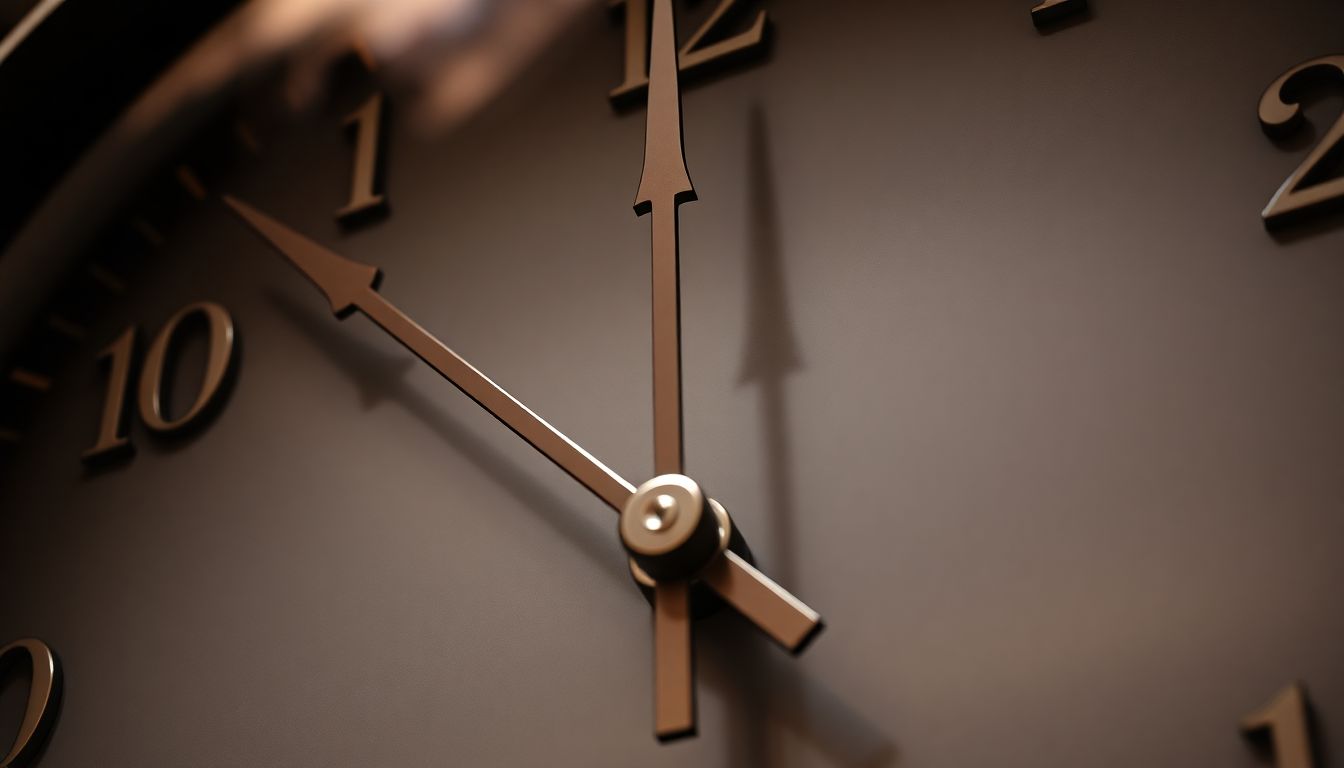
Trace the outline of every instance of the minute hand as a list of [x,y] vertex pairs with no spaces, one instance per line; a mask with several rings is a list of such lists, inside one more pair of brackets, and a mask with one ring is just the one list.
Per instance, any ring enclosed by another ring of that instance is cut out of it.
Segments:
[[635,206],[636,214],[652,213],[652,266],[653,368],[655,469],[657,474],[682,474],[683,468],[679,284],[678,206],[697,198],[685,164],[678,73],[678,57],[673,29],[673,10],[670,0],[658,0],[654,7],[644,165]]
[[327,297],[335,314],[344,317],[357,308],[460,390],[619,513],[635,490],[633,486],[530,410],[386,300],[375,289],[380,277],[377,268],[341,257],[235,198],[224,196],[224,201],[303,272]]
[[[439,373],[619,513],[635,491],[633,486],[504,391],[377,293],[378,269],[337,255],[239,200],[225,196],[224,201],[300,270],[325,294],[336,316],[346,317],[357,308]],[[797,653],[821,627],[819,616],[731,551],[705,572],[706,583],[785,648]]]

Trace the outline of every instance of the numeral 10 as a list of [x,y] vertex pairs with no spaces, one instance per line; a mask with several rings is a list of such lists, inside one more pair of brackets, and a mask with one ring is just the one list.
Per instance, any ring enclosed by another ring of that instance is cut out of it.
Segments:
[[[761,50],[765,44],[766,12],[761,10],[748,30],[728,38],[705,46],[704,41],[724,25],[732,12],[738,9],[740,0],[721,0],[708,18],[679,51],[679,70],[689,73]],[[625,43],[624,82],[608,94],[613,102],[624,101],[646,90],[648,85],[648,70],[651,0],[609,0],[613,7],[625,6]]]
[[[150,431],[165,435],[183,432],[200,422],[218,402],[236,363],[235,347],[236,337],[233,320],[225,308],[213,302],[197,302],[182,308],[163,327],[151,344],[139,375],[137,403],[141,421]],[[136,353],[138,328],[131,325],[98,358],[108,361],[108,383],[97,441],[82,457],[86,463],[93,463],[132,453],[133,447],[128,432],[129,391],[131,387],[131,372]],[[208,350],[204,376],[194,402],[184,414],[175,418],[165,415],[162,400],[163,378],[170,365],[174,339],[184,322],[198,316],[206,322],[208,330]]]

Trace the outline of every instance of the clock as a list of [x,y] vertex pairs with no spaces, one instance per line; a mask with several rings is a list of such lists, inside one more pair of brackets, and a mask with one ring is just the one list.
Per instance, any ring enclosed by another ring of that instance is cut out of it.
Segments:
[[[1341,577],[1344,423],[1344,231],[1337,213],[1342,9],[1321,0],[1218,10],[1175,1],[897,4],[628,1],[577,6],[533,59],[455,122],[426,120],[426,88],[389,46],[363,46],[322,71],[322,93],[295,108],[285,65],[269,59],[227,79],[198,67],[265,5],[201,19],[183,41],[210,27],[104,130],[93,144],[46,164],[53,180],[25,186],[0,262],[0,445],[0,752],[0,765],[665,765],[1328,766],[1344,725],[1344,617],[1331,600]],[[13,51],[44,44],[41,23]]]

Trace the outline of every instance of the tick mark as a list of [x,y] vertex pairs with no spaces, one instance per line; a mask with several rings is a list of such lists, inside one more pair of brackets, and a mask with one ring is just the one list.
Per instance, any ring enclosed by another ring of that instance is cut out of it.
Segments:
[[77,341],[83,340],[86,335],[85,329],[81,326],[59,315],[53,314],[48,319],[48,326],[54,330],[71,339]]
[[16,368],[11,371],[10,376],[10,380],[14,383],[39,392],[46,392],[50,390],[51,386],[51,379],[45,376],[20,368]]
[[176,169],[176,176],[179,182],[188,193],[194,198],[199,201],[204,201],[207,196],[207,191],[193,170],[188,165],[179,165]]
[[241,145],[253,155],[261,155],[261,145],[250,125],[241,119],[235,121],[234,126],[234,133],[235,137]]
[[125,292],[126,288],[125,283],[119,278],[97,264],[88,266],[88,274],[95,281],[110,292],[119,294]]
[[152,225],[142,218],[135,218],[132,223],[133,227],[149,245],[155,248],[163,247],[165,241],[164,236]]

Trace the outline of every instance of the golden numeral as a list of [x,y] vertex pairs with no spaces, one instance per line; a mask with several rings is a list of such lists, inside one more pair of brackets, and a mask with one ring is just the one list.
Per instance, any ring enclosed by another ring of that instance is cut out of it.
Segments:
[[[231,315],[221,306],[211,302],[199,302],[183,308],[168,321],[150,346],[140,378],[138,403],[141,417],[147,427],[153,431],[167,434],[184,430],[199,418],[216,399],[231,370],[234,359],[235,333]],[[209,333],[208,353],[205,373],[196,400],[183,416],[170,420],[164,415],[161,400],[162,381],[167,357],[174,337],[182,322],[194,315],[200,315],[207,321]]]
[[[182,308],[164,326],[151,343],[140,374],[137,402],[140,418],[149,430],[163,434],[180,433],[196,424],[217,404],[235,367],[236,335],[233,320],[225,308],[213,302],[198,302]],[[132,325],[99,357],[111,360],[108,385],[98,439],[94,446],[83,454],[84,461],[91,463],[133,453],[126,416],[132,364],[135,353],[138,330]],[[163,380],[178,331],[187,320],[198,316],[205,321],[208,331],[208,350],[204,375],[195,400],[183,415],[173,418],[165,415],[162,399]]]
[[348,222],[362,214],[380,210],[386,205],[386,197],[378,190],[379,184],[380,134],[383,111],[383,95],[376,92],[372,97],[344,119],[345,126],[355,126],[355,149],[349,202],[335,213],[339,221]]
[[12,747],[0,762],[0,768],[18,768],[28,764],[40,749],[54,722],[61,690],[61,677],[59,663],[54,653],[45,643],[36,639],[27,639],[14,642],[0,649],[0,666],[22,655],[27,655],[31,661],[32,677],[25,714]]
[[1292,684],[1278,693],[1267,705],[1243,718],[1241,728],[1248,736],[1267,732],[1272,741],[1276,768],[1314,768],[1315,763],[1311,747],[1311,739],[1308,721],[1306,697],[1300,685]]
[[[1332,163],[1344,145],[1344,115],[1341,115],[1305,159],[1280,187],[1262,213],[1266,226],[1272,228],[1292,223],[1312,213],[1344,206],[1344,179],[1333,173]],[[1263,129],[1273,138],[1284,138],[1298,132],[1305,124],[1301,103],[1293,92],[1294,87],[1313,83],[1334,85],[1337,91],[1344,82],[1344,56],[1334,55],[1311,60],[1298,65],[1279,77],[1263,94],[1259,108],[1259,116]]]
[[[722,0],[709,17],[678,52],[678,67],[681,72],[692,73],[718,63],[725,63],[733,57],[760,51],[765,44],[766,10],[760,11],[749,29],[734,36],[708,45],[703,45],[706,38],[721,28],[731,12],[738,8],[739,0]],[[614,101],[623,101],[647,89],[651,0],[611,0],[611,6],[625,6],[625,48],[624,81],[608,95]]]
[[127,435],[128,428],[127,387],[138,335],[136,327],[131,326],[98,356],[100,361],[107,361],[108,375],[108,384],[97,442],[81,456],[86,463],[100,462],[132,454],[135,448]]

